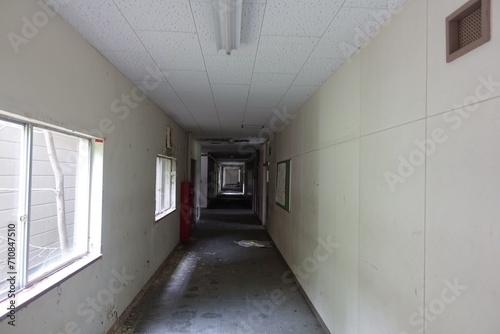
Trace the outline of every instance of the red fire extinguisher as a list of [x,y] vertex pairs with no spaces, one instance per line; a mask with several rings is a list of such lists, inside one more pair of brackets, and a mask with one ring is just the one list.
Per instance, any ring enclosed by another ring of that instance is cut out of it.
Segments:
[[180,213],[180,241],[189,241],[189,233],[190,211],[190,198],[191,184],[188,182],[182,182],[181,185]]

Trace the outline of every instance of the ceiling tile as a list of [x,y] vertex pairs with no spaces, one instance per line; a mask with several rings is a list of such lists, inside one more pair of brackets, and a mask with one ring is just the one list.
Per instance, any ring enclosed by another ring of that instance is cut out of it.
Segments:
[[321,36],[324,32],[342,5],[343,0],[269,0],[267,4],[266,13],[263,24],[262,31],[262,35],[304,36]]
[[218,113],[219,112],[231,112],[240,113],[244,112],[246,106],[246,102],[248,97],[249,85],[234,85],[212,84],[212,90]]
[[[243,0],[243,4],[254,3],[259,3],[264,4],[269,0]],[[189,0],[193,3],[198,2],[209,2],[213,0]]]
[[213,138],[222,137],[223,135],[220,129],[220,127],[218,128],[203,128],[203,136],[205,137],[209,137]]
[[221,134],[221,128],[219,123],[218,122],[214,123],[207,122],[207,120],[202,118],[197,118],[195,117],[197,124],[204,124],[201,126],[202,132],[205,136],[210,135],[220,136]]
[[283,73],[255,73],[252,78],[252,81],[250,89],[250,94],[273,94],[271,95],[285,94],[295,78],[297,74]]
[[44,0],[56,7],[57,11],[122,72],[145,91],[160,107],[189,131],[219,136],[223,133],[247,135],[253,130],[241,130],[241,122],[261,124],[277,118],[272,112],[293,114],[342,63],[348,57],[359,48],[380,25],[380,18],[387,18],[387,4],[400,4],[405,0],[343,0],[243,0],[242,34],[240,50],[234,50],[230,56],[216,50],[212,15],[211,0],[73,0],[61,5],[61,0]]
[[377,8],[393,8],[393,9],[398,7],[406,1],[407,0],[346,0],[343,6],[346,7],[354,7]]
[[262,36],[261,38],[255,66],[255,72],[260,73],[298,73],[311,53],[319,39],[315,37],[299,37],[277,36]]
[[[208,124],[201,127],[203,132],[203,135],[207,137],[213,137],[211,138],[217,137],[221,137],[222,135],[220,124]],[[200,124],[204,124],[203,121],[203,119],[201,119],[196,121]]]
[[[219,124],[218,117],[218,115],[214,107],[212,110],[211,108],[199,107],[194,107],[189,109],[191,113],[194,117],[198,119],[200,117],[206,119],[210,119],[212,123],[213,122],[217,122],[217,124]],[[205,121],[204,123],[203,121],[202,125],[206,125]]]
[[283,101],[305,101],[310,98],[319,87],[319,85],[317,86],[306,86],[292,85],[288,91],[287,92],[283,99]]
[[380,26],[376,20],[370,16],[372,9],[362,8],[357,8],[343,7],[338,14],[317,45],[311,56],[317,58],[342,58],[347,59],[366,41],[370,38],[374,31],[374,27]]
[[205,70],[204,62],[196,33],[161,32],[155,31],[137,31],[138,35],[157,64],[163,70]]
[[150,55],[146,52],[134,52],[112,51],[101,51],[102,54],[123,74],[132,81],[137,80],[144,80],[151,77],[151,72],[161,73]]
[[176,99],[177,95],[168,82],[142,81],[133,81],[133,83],[152,99]]
[[184,113],[189,113],[189,112],[185,106],[179,98],[154,98],[156,99],[152,99],[164,112],[173,117],[176,115]]
[[250,96],[249,94],[247,108],[269,108],[271,109],[276,107],[279,103],[283,97],[283,94],[272,95],[256,94],[251,94]]
[[245,112],[244,120],[243,124],[250,125],[265,125],[267,121],[271,116],[272,114],[272,110],[266,109],[247,109],[246,114]]
[[173,117],[177,122],[181,123],[182,126],[187,130],[186,128],[199,128],[198,124],[191,114],[187,112],[182,112],[184,113],[176,113]]
[[249,118],[247,119],[252,119],[252,117],[259,118],[265,117],[269,117],[273,112],[274,109],[272,108],[247,108],[245,113],[245,117]]
[[281,115],[287,115],[294,114],[314,93],[320,86],[298,86],[292,85],[277,108],[277,112]]
[[333,58],[314,58],[310,57],[307,61],[299,74],[293,83],[295,85],[316,85],[324,83],[342,64],[344,61],[344,59]]
[[218,113],[220,123],[222,124],[226,124],[237,125],[241,127],[243,120],[244,115],[241,113]]
[[214,118],[212,115],[206,115],[200,114],[202,115],[194,115],[194,117],[200,125],[201,124],[202,124],[213,127],[219,127],[220,125],[219,120],[217,115],[216,114]]
[[176,92],[187,92],[206,91],[210,91],[210,86],[207,75],[206,71],[182,71],[172,70],[170,71],[164,71],[165,76]]
[[188,92],[178,92],[179,96],[186,106],[190,111],[198,109],[203,109],[207,111],[211,111],[215,113],[216,110],[214,102],[211,91],[209,89],[208,91]]
[[144,48],[134,32],[115,4],[112,0],[79,0],[65,1],[63,6],[60,0],[44,0],[55,9],[57,13],[73,26],[78,32],[98,50],[132,51],[137,52],[143,52]]
[[223,56],[206,56],[205,61],[210,83],[223,84],[250,84],[252,78],[252,74],[254,63],[254,58],[248,57],[240,57],[221,55]]
[[198,35],[200,36],[200,41],[204,55],[215,55],[217,54],[215,38],[213,21],[212,6],[210,1],[206,1],[200,2],[196,1],[191,1],[191,7]]
[[261,32],[266,6],[261,4],[244,4],[242,10],[242,27],[241,36],[240,49],[233,52],[234,55],[239,56],[248,55],[254,57],[257,51],[259,39]]
[[183,100],[187,100],[192,99],[190,100],[202,102],[201,104],[197,103],[193,103],[193,105],[212,107],[214,103],[213,100],[212,93],[210,87],[207,89],[195,91],[183,91],[177,92],[178,96]]
[[[115,2],[133,29],[140,30],[151,30],[177,32],[196,32],[196,31],[188,0],[143,0],[139,1],[133,0],[115,0]],[[165,14],[170,12],[170,16]]]
[[220,113],[218,112],[225,114],[234,113],[239,114],[243,114],[245,110],[245,104],[243,103],[225,103],[217,106],[217,112]]

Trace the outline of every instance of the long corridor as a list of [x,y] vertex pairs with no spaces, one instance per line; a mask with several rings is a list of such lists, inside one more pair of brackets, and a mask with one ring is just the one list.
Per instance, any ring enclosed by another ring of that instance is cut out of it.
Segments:
[[287,333],[308,334],[319,334],[324,332],[292,279],[287,267],[274,248],[244,247],[235,242],[245,240],[271,241],[268,234],[260,224],[257,217],[249,210],[217,210],[204,210],[201,221],[196,226],[190,241],[178,246],[156,280],[136,305],[123,325],[114,334],[147,333],[199,333],[222,334],[283,334]]

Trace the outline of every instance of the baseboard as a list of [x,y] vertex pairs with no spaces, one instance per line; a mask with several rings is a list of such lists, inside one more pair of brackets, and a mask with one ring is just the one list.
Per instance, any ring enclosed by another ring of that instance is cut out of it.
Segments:
[[[300,283],[295,276],[292,271],[284,257],[280,251],[276,246],[273,239],[274,246],[275,247],[273,247],[290,272],[292,272],[293,278],[298,288],[298,289],[303,296],[306,301],[306,302],[311,309],[313,313],[317,319],[325,333],[328,334],[333,334],[328,328],[312,302],[301,285]],[[272,241],[272,237],[270,236],[270,237]]]
[[178,243],[171,252],[147,282],[141,289],[132,301],[117,319],[111,327],[105,334],[112,334],[119,328],[124,324],[129,315],[132,310],[138,303],[142,298],[146,292],[151,286],[154,282],[156,278],[160,275],[162,271],[168,263],[177,248],[179,245]]

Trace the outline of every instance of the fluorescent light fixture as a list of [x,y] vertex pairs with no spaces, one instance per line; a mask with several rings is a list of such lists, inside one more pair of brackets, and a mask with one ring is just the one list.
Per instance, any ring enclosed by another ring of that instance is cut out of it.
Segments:
[[242,0],[212,0],[212,6],[214,21],[214,27],[217,47],[217,51],[224,49],[227,55],[230,55],[232,50],[238,49],[240,44],[241,32],[242,6]]
[[264,125],[250,125],[245,124],[241,125],[241,128],[244,129],[260,129],[264,128]]

